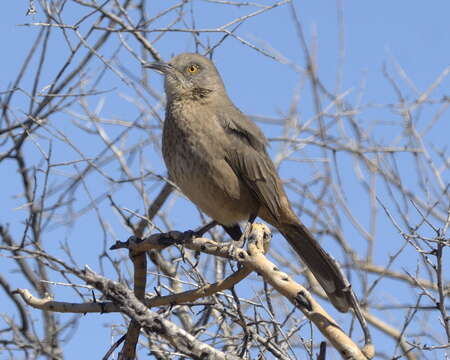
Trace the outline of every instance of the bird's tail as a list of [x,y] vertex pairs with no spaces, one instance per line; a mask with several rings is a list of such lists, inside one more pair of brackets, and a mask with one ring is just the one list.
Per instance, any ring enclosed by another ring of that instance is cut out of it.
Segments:
[[282,224],[277,227],[303,261],[308,267],[327,294],[329,299],[338,310],[342,312],[347,312],[352,305],[351,296],[351,290],[348,282],[335,261],[320,245],[314,238],[310,232],[298,221],[294,223]]

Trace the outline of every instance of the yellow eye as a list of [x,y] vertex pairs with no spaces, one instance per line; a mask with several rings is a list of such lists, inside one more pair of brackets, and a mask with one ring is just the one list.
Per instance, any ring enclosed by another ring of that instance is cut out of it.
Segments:
[[199,70],[199,66],[195,64],[193,64],[189,65],[186,69],[186,71],[190,73],[194,73],[198,71]]

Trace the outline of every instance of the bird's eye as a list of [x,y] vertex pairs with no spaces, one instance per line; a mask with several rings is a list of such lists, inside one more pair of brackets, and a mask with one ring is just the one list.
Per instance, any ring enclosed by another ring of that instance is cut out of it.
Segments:
[[199,70],[199,66],[195,64],[190,64],[192,65],[189,65],[186,69],[187,72],[191,73],[195,73]]

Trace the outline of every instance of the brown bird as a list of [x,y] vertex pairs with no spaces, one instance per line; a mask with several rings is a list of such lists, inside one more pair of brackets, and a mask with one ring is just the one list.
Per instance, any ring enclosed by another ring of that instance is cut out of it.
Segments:
[[213,62],[200,54],[186,53],[175,57],[168,63],[158,62],[144,65],[165,74],[165,90],[167,98],[166,116],[164,124],[162,150],[169,177],[193,203],[223,227],[237,241],[241,234],[239,222],[252,221],[258,216],[278,229],[312,272],[336,308],[342,312],[347,312],[352,305],[352,292],[347,281],[334,260],[319,244],[293,211],[276,170],[266,150],[267,140],[259,128],[232,103],[228,96],[221,78]]

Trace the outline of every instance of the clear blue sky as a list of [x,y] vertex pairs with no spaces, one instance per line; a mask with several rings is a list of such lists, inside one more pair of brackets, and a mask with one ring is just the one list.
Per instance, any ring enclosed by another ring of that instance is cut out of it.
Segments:
[[[337,65],[341,59],[343,66],[341,92],[350,90],[347,100],[354,103],[359,95],[358,91],[363,81],[365,89],[361,101],[366,104],[385,104],[398,102],[398,98],[383,73],[383,65],[396,76],[408,100],[414,99],[429,87],[443,70],[450,65],[450,2],[445,0],[428,2],[410,1],[343,1],[343,21],[344,57],[340,58],[336,3],[332,1],[294,1],[308,40],[317,35],[317,56],[319,77],[331,91],[336,87]],[[230,95],[240,109],[249,114],[270,117],[287,114],[294,93],[299,90],[303,100],[302,117],[307,119],[314,114],[309,86],[299,87],[299,74],[232,39],[227,39],[214,55],[214,59],[223,77]],[[9,0],[2,3],[0,15],[0,33],[2,37],[2,53],[0,57],[0,91],[4,91],[13,80],[38,31],[37,27],[20,27],[19,24],[42,20],[39,11],[33,18],[25,16],[28,1]],[[295,63],[305,66],[304,58],[287,5],[245,22],[236,34],[258,45],[268,45]],[[102,236],[94,213],[89,212],[70,231],[57,229],[46,234],[47,249],[60,253],[60,244],[65,240],[71,244],[75,257],[80,264],[88,264],[98,271],[98,252],[102,247]],[[107,324],[120,322],[117,315],[87,315],[80,321],[77,335],[65,346],[67,359],[98,358],[103,355],[111,340],[110,330]],[[16,208],[22,204],[22,199],[12,197],[10,189],[14,187],[18,177],[6,167],[1,167],[0,175],[2,185],[0,217],[18,235],[22,230],[22,215]],[[115,88],[114,93],[106,96],[103,115],[130,121],[135,113],[121,97],[135,94],[116,76],[111,73],[104,87]],[[254,9],[248,8],[218,11],[219,6],[198,1],[195,5],[198,28],[214,28]],[[165,59],[184,51],[196,51],[187,35],[173,33],[154,45]],[[54,71],[68,55],[62,37],[57,35],[51,43],[49,63],[44,67],[41,85],[54,76]],[[397,236],[387,219],[381,219],[378,233],[386,232],[387,236],[378,239],[384,245],[377,247],[376,258],[382,264],[388,255],[399,246],[389,241]],[[447,144],[450,132],[450,121],[431,132],[426,140],[440,146]],[[136,195],[130,189],[130,193],[119,193],[121,206],[136,209],[143,208]],[[368,112],[361,121],[390,121],[391,113],[375,109]],[[172,219],[177,228],[190,227],[199,222],[197,217],[185,217]],[[87,146],[83,150],[94,155],[102,147],[95,144],[84,144],[84,138],[73,138],[74,143]],[[139,75],[139,63],[130,56],[122,59],[124,65]],[[165,173],[156,151],[148,161],[154,170]],[[355,211],[367,212],[368,206],[358,198],[350,200]],[[75,153],[69,151],[55,154],[58,161],[68,161],[77,158]],[[178,199],[174,214],[186,214],[186,207],[190,206],[184,199]],[[434,99],[449,93],[448,78],[434,93]],[[118,238],[108,240],[125,239],[129,234],[118,224],[114,229]],[[299,177],[295,169],[290,167],[282,169],[283,177]],[[398,76],[397,67],[401,67],[414,85],[409,85]],[[263,125],[264,131],[269,138],[278,135],[273,126]],[[381,139],[390,139],[396,134],[388,130],[376,134]],[[151,80],[157,88],[161,88],[161,77],[152,73]],[[341,174],[350,185],[355,179],[346,177],[346,171],[352,172],[352,163]],[[355,249],[362,249],[356,236],[348,241]],[[90,187],[101,186],[103,179],[91,179]],[[417,259],[402,264],[414,271]],[[0,269],[7,273],[10,269],[0,260]],[[107,219],[113,223],[118,220],[112,212]],[[158,0],[154,6],[176,2]],[[8,303],[7,309],[2,305],[0,312],[13,309]],[[31,88],[31,77],[23,83]],[[89,253],[82,249],[88,241]],[[271,151],[276,151],[278,144],[274,143]],[[74,12],[73,16],[76,20],[80,14]],[[97,248],[90,245],[98,240]],[[59,298],[68,302],[71,298]],[[214,40],[220,36],[210,35]]]

